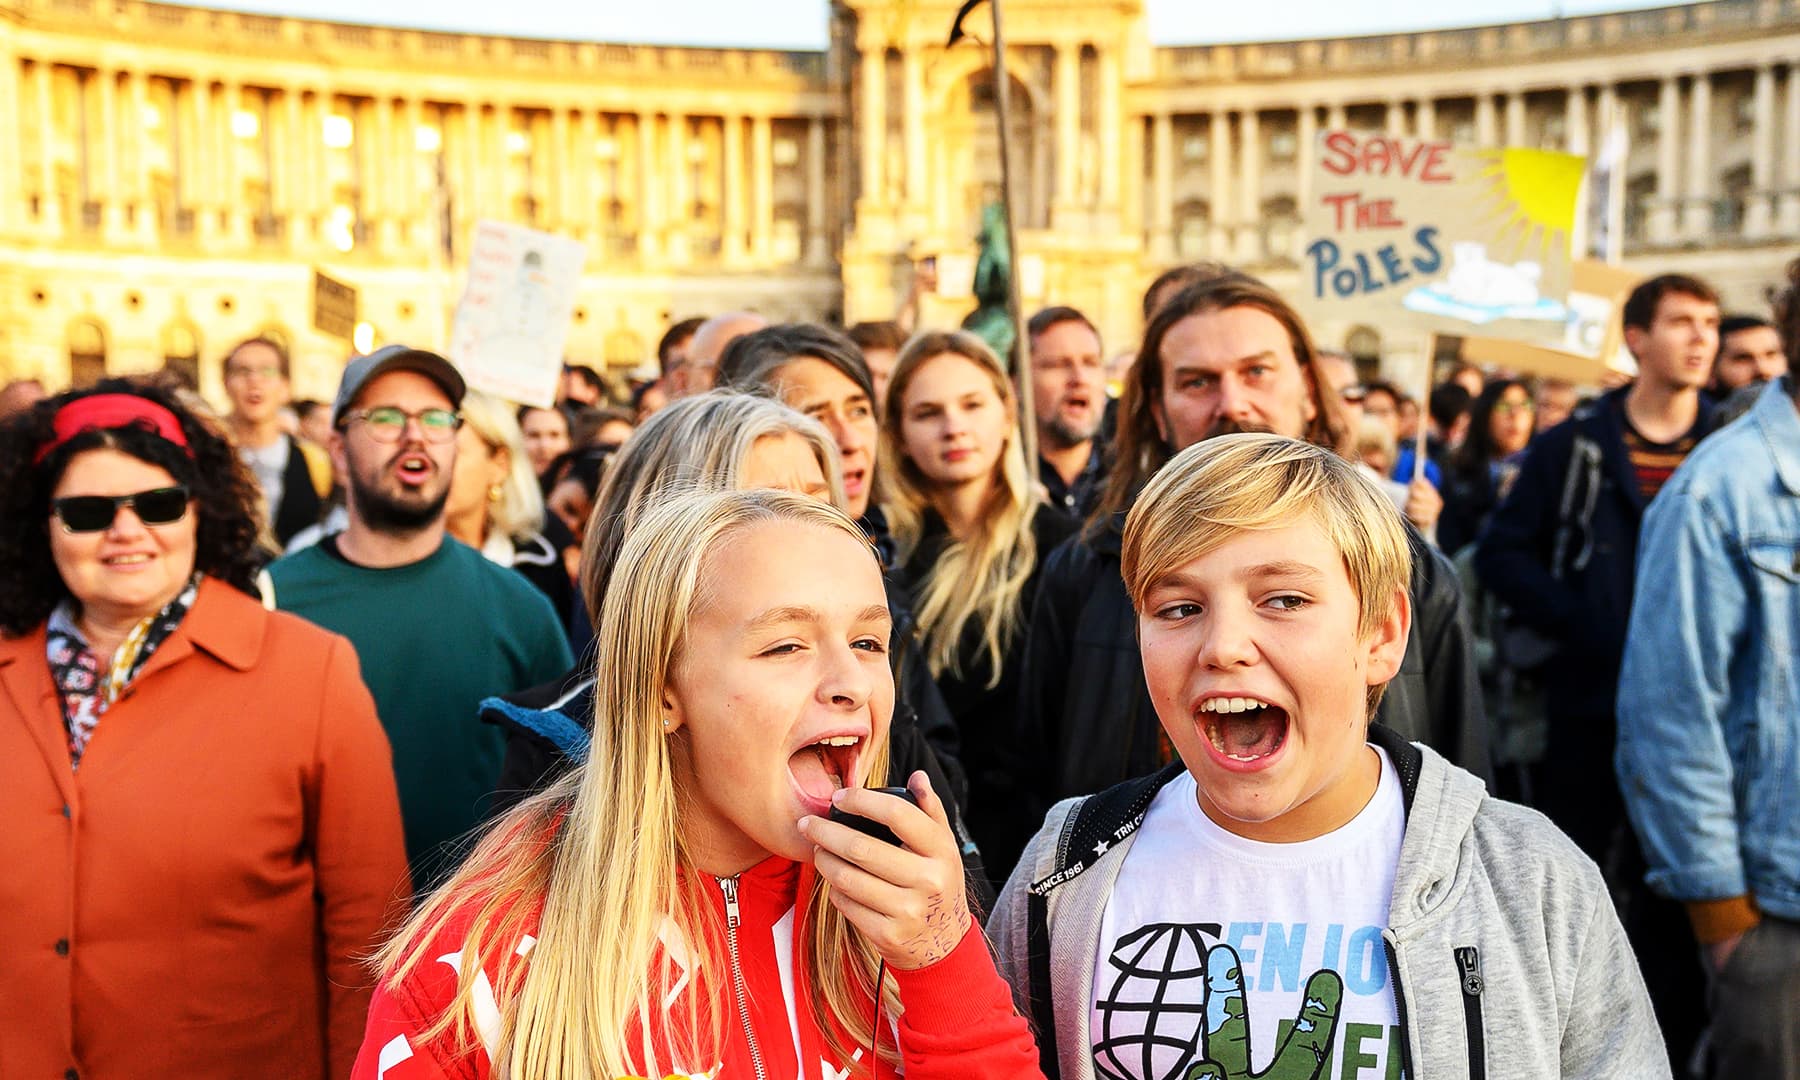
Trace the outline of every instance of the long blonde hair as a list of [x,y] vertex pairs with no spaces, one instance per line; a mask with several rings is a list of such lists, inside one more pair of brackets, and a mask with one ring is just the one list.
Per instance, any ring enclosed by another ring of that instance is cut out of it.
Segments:
[[[1031,525],[1038,508],[1014,420],[995,470],[993,491],[974,536],[948,541],[917,591],[916,612],[931,673],[962,675],[960,648],[967,625],[975,624],[990,662],[990,688],[1000,682],[1005,654],[1025,619],[1019,598],[1036,565],[1037,553]],[[881,433],[882,457],[888,464],[889,492],[884,506],[897,549],[897,565],[904,565],[923,540],[926,511],[933,507],[930,481],[904,453],[904,397],[910,380],[924,363],[945,353],[962,357],[987,373],[1007,415],[1016,418],[1016,403],[1009,380],[992,350],[972,333],[925,332],[911,339],[900,353],[890,378]]]
[[[377,956],[381,980],[390,987],[436,959],[440,937],[472,915],[461,949],[456,998],[423,1037],[453,1036],[461,1053],[485,1044],[497,1075],[560,1080],[664,1075],[676,1069],[674,1058],[714,1061],[723,1043],[722,1010],[705,1005],[731,997],[722,959],[704,954],[717,935],[717,915],[682,875],[691,866],[671,748],[661,729],[663,691],[680,657],[686,627],[703,596],[702,568],[708,555],[742,529],[765,522],[793,522],[839,531],[866,547],[861,531],[841,510],[799,495],[761,491],[674,494],[649,511],[626,539],[599,622],[594,734],[587,765],[505,815],[485,835],[461,869],[436,891]],[[828,886],[817,876],[795,905],[807,948],[796,979],[842,1059],[869,1040],[878,956],[827,900]],[[693,953],[681,1015],[662,1011],[682,974],[655,960],[667,921],[672,921]],[[886,741],[875,744],[856,783],[887,774]],[[664,1031],[671,1061],[657,1061],[651,1031]],[[482,1020],[486,991],[499,1003],[498,1019]],[[536,944],[520,949],[537,915]],[[641,1040],[627,1039],[635,1020],[642,1020]],[[883,996],[893,1011],[898,1003],[891,990]]]
[[580,586],[592,620],[600,620],[602,603],[623,544],[634,523],[665,494],[683,489],[734,490],[740,487],[740,476],[756,444],[764,438],[795,434],[807,443],[827,480],[833,506],[845,508],[839,455],[829,435],[818,422],[766,395],[730,390],[718,390],[678,400],[649,417],[611,460],[588,521],[583,547]]
[[488,510],[488,531],[512,538],[526,538],[543,530],[545,509],[538,479],[531,466],[515,411],[496,398],[477,390],[469,389],[458,407],[464,421],[492,451],[507,450],[510,468],[500,486],[500,495]]

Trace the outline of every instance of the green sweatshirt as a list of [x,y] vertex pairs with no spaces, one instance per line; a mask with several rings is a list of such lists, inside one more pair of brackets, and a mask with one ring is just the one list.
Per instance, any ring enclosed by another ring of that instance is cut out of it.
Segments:
[[478,720],[478,704],[485,697],[513,692],[562,676],[574,662],[557,616],[545,596],[515,571],[492,563],[472,549],[447,537],[435,553],[416,563],[381,570],[354,565],[337,554],[334,538],[281,559],[269,567],[277,606],[350,639],[390,741],[414,883],[422,893],[455,866],[443,852],[480,822],[497,779],[504,747],[503,732]]

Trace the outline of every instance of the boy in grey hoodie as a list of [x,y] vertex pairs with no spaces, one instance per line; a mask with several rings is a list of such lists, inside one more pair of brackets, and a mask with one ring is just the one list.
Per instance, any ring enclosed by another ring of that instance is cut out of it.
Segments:
[[1055,806],[1006,887],[990,923],[1004,972],[1037,1025],[1045,1075],[1080,1080],[1302,1080],[1671,1076],[1668,1059],[1634,958],[1595,865],[1537,812],[1488,798],[1480,780],[1369,722],[1385,684],[1399,668],[1409,630],[1407,541],[1391,504],[1331,451],[1269,434],[1235,434],[1203,441],[1177,455],[1148,485],[1127,520],[1121,564],[1136,609],[1147,684],[1177,761],[1160,773]]

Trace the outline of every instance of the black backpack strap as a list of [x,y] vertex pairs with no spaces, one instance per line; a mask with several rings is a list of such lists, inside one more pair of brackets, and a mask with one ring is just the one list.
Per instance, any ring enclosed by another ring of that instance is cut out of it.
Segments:
[[1037,1037],[1041,1070],[1047,1080],[1060,1080],[1050,966],[1050,940],[1047,919],[1047,896],[1031,890],[1027,895],[1027,952],[1031,1018]]
[[1178,759],[1155,773],[1119,784],[1082,800],[1065,819],[1051,873],[1027,889],[1027,973],[1030,986],[1029,1003],[1040,1050],[1041,1068],[1047,1080],[1059,1080],[1053,989],[1050,959],[1051,935],[1048,924],[1048,895],[1056,888],[1078,876],[1112,853],[1113,845],[1131,835],[1140,826],[1154,797],[1166,784],[1183,773],[1184,767]]

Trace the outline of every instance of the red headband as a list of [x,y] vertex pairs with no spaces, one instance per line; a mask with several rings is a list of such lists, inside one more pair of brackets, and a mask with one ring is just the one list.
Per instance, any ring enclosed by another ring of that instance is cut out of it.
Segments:
[[33,460],[36,465],[57,448],[85,432],[135,426],[145,429],[184,450],[192,457],[188,441],[175,414],[160,404],[140,396],[124,393],[92,394],[73,400],[59,409],[54,419],[52,437],[38,447]]

